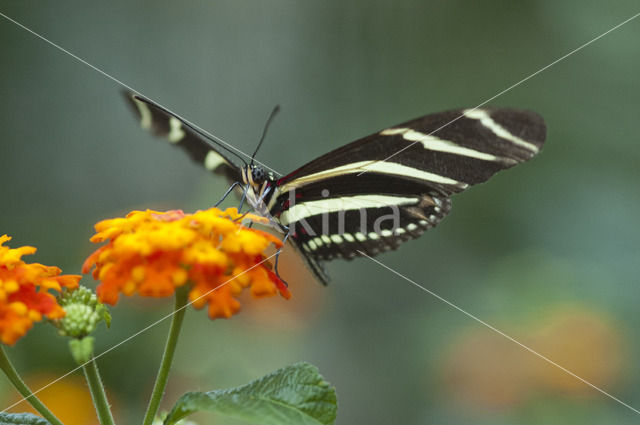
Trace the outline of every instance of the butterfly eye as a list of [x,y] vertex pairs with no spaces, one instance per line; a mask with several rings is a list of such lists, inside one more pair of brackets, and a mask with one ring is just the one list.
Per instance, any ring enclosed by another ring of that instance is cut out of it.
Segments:
[[252,175],[252,179],[254,183],[259,185],[260,184],[264,182],[266,178],[266,175],[265,170],[259,167],[253,167],[251,171]]

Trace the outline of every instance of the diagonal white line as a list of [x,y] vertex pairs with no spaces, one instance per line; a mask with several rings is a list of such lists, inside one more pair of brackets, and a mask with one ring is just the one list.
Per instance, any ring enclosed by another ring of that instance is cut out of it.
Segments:
[[592,388],[629,409],[640,415],[640,411],[581,377],[531,348],[472,314],[407,277],[363,252],[358,250],[360,254],[410,283],[416,287],[429,294],[472,319],[523,348],[538,357],[550,364],[556,367]]
[[[412,280],[362,252],[358,251],[362,256],[366,257],[417,287],[509,340],[599,392],[640,415],[640,411],[598,387],[510,336]],[[638,13],[568,53],[481,103],[470,110],[475,110],[528,80],[622,26],[638,17],[640,13]],[[70,52],[0,12],[1,16],[77,60],[124,87],[134,92],[138,92],[114,77],[94,66]],[[95,360],[139,335],[175,314],[179,309],[144,328],[94,357]],[[250,156],[174,113],[185,122],[219,142],[250,158]],[[234,279],[263,263],[278,253],[274,253],[257,264],[199,297],[198,300],[211,292],[225,285]],[[88,363],[79,366],[39,389],[33,392],[34,395],[80,369]],[[430,135],[453,123],[465,115],[461,115],[430,133]],[[417,142],[415,142],[385,159],[377,162],[382,162],[387,160],[410,147]],[[25,400],[25,398],[4,409],[1,414]],[[182,309],[192,304],[197,299],[186,304]],[[276,171],[261,163],[255,161],[267,168]],[[367,172],[363,170],[358,176]],[[165,108],[172,113],[169,109]]]
[[[263,259],[262,261],[247,269],[200,296],[192,301],[190,301],[182,307],[164,316],[142,329],[124,339],[115,345],[94,356],[93,359],[86,362],[80,365],[38,389],[32,392],[34,396],[40,392],[79,370],[91,362],[101,357],[143,333],[169,318],[178,312],[186,308],[216,290],[226,285],[235,279],[267,261],[268,260],[276,255],[278,253],[275,253],[270,256]],[[28,397],[21,399],[2,410],[0,413],[5,413],[9,410],[27,399]]]
[[[469,112],[474,111],[493,100],[541,73],[563,60],[586,47],[615,30],[640,16],[640,12],[622,22],[601,34],[564,55],[547,65],[508,87],[500,92],[479,104],[473,108],[467,110]],[[415,141],[382,160],[374,161],[371,163],[384,162],[397,155],[416,144],[420,141]],[[466,115],[462,114],[431,132],[426,136],[430,136],[457,121]],[[356,175],[358,176],[368,172],[365,170]]]
[[[160,106],[173,115],[219,143],[251,159],[251,155],[247,154],[220,138],[207,131],[172,111],[168,108],[139,91],[134,89],[120,80],[116,78],[69,51],[57,44],[13,19],[1,12],[0,11],[0,16],[28,32],[57,49],[68,55],[97,72],[123,87],[135,93],[142,95]],[[255,162],[272,171],[280,175],[277,171],[254,159]]]

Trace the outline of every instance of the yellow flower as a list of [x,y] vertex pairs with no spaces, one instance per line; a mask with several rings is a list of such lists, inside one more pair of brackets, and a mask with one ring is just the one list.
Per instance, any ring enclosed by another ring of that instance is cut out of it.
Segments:
[[53,295],[47,292],[50,288],[59,292],[64,287],[71,289],[77,287],[81,276],[77,275],[60,275],[61,271],[58,267],[45,266],[37,263],[28,264],[21,260],[21,256],[35,253],[36,248],[27,246],[12,249],[2,245],[12,239],[8,236],[3,234],[0,238],[0,340],[5,344],[12,345],[32,327],[34,322],[42,320],[43,316],[52,319],[62,318],[65,314]]
[[[254,297],[272,296],[279,292],[284,298],[289,298],[290,294],[286,286],[268,267],[263,252],[272,244],[277,248],[282,246],[279,239],[265,232],[244,227],[237,221],[241,216],[236,209],[220,210],[215,208],[190,214],[177,210],[165,212],[150,211],[132,211],[126,217],[104,220],[95,225],[96,233],[91,242],[109,242],[94,252],[84,263],[83,272],[87,273],[92,267],[94,279],[102,281],[97,288],[98,299],[103,303],[116,304],[120,294],[156,297],[165,297],[173,295],[176,288],[189,284],[189,298],[196,308],[202,308],[207,305],[210,318],[229,318],[239,310],[240,305],[236,298],[247,287]],[[266,223],[265,218],[249,214],[243,218],[257,222]]]

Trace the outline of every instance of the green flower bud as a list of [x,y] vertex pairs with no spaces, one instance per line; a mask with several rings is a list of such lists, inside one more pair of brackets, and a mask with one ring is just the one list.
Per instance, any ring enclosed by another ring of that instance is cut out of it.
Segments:
[[106,307],[98,301],[96,295],[88,288],[81,286],[73,291],[65,291],[59,298],[59,303],[65,311],[65,317],[54,322],[61,335],[79,339],[86,337],[94,331],[99,323],[104,320],[107,326],[110,326],[111,317]]

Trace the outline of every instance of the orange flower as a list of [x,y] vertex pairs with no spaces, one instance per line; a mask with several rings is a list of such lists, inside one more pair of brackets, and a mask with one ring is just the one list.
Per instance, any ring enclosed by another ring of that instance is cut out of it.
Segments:
[[[172,296],[178,286],[190,284],[189,299],[197,309],[207,305],[210,318],[229,318],[239,310],[240,305],[236,298],[247,287],[254,297],[272,296],[278,292],[287,299],[291,295],[286,287],[267,266],[263,251],[272,244],[279,248],[282,244],[279,239],[265,232],[244,227],[235,220],[242,217],[235,208],[222,211],[216,208],[189,214],[176,210],[166,212],[146,211],[133,211],[124,218],[109,219],[97,223],[95,227],[97,233],[91,238],[91,242],[109,242],[94,252],[84,263],[82,272],[86,273],[94,266],[93,277],[101,281],[96,290],[101,303],[116,304],[120,294],[159,297]],[[258,223],[265,223],[265,218],[249,214],[244,217]]]
[[61,291],[62,287],[70,288],[77,288],[81,275],[60,275],[61,271],[58,267],[51,267],[36,263],[28,264],[21,260],[21,256],[36,253],[36,248],[27,246],[11,249],[1,245],[12,239],[8,236],[3,234],[0,238],[0,340],[5,344],[12,345],[32,327],[34,322],[42,320],[43,316],[52,319],[64,317],[65,313],[52,294],[46,291],[50,289]]

